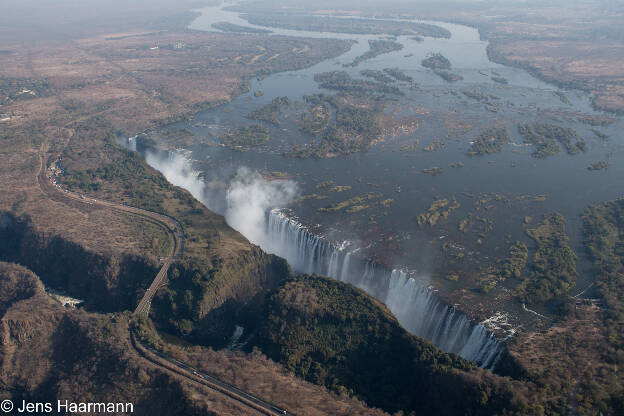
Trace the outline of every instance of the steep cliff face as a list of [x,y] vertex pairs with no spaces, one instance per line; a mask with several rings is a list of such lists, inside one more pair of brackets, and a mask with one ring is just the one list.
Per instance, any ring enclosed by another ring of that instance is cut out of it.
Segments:
[[428,285],[417,281],[401,270],[392,270],[358,256],[334,245],[314,234],[296,220],[289,217],[285,211],[273,209],[269,214],[267,233],[273,245],[273,251],[287,259],[296,271],[309,274],[315,273],[349,283],[363,290],[386,305],[392,312],[403,327],[412,334],[426,339],[446,352],[455,353],[485,368],[494,368],[503,348],[494,335],[481,325],[470,321],[468,317],[454,307],[445,303]]
[[455,415],[460,414],[484,415],[489,414],[525,414],[531,409],[517,392],[521,387],[519,383],[504,379],[484,370],[454,354],[445,353],[427,341],[411,335],[402,328],[387,308],[355,287],[317,276],[299,276],[288,281],[267,298],[260,326],[252,341],[270,356],[301,377],[339,392],[353,394],[370,404],[390,412],[413,411],[419,414]]
[[272,255],[268,255],[256,246],[249,246],[225,257],[214,257],[211,263],[200,262],[189,259],[173,265],[169,272],[170,285],[157,293],[152,305],[152,317],[161,328],[187,337],[193,341],[218,347],[223,347],[231,335],[235,325],[247,322],[259,312],[265,296],[269,291],[274,289],[290,275],[289,267],[285,260]]
[[135,414],[152,415],[164,414],[184,415],[217,414],[209,411],[204,404],[190,397],[195,394],[185,383],[168,374],[164,373],[138,357],[129,345],[126,315],[98,315],[63,307],[47,296],[39,279],[30,271],[18,265],[0,262],[0,306],[2,313],[0,326],[0,396],[14,401],[29,400],[55,403],[58,399],[79,402],[133,402]]
[[133,308],[157,272],[158,266],[151,259],[131,255],[117,256],[90,252],[77,243],[66,240],[60,237],[39,232],[28,218],[18,218],[7,212],[0,214],[0,260],[22,264],[37,273],[46,285],[62,290],[72,296],[85,300],[87,308],[104,312],[120,311]]

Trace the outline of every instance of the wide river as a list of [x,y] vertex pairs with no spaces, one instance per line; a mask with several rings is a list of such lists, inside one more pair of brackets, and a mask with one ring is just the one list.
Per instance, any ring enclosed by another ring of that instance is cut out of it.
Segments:
[[[573,291],[578,292],[591,285],[589,266],[583,254],[581,213],[587,206],[623,196],[624,158],[622,135],[624,120],[615,117],[609,125],[593,126],[579,121],[579,115],[608,116],[592,109],[589,95],[577,90],[562,90],[539,80],[523,70],[492,63],[486,53],[487,44],[475,28],[440,22],[429,22],[451,31],[450,39],[425,37],[421,42],[405,35],[396,38],[404,49],[367,60],[352,68],[342,66],[368,50],[368,41],[382,36],[324,33],[270,28],[274,35],[347,39],[356,41],[349,52],[306,69],[280,73],[250,81],[250,91],[222,106],[199,113],[191,120],[166,126],[166,130],[189,130],[218,144],[220,134],[236,126],[256,124],[243,116],[271,102],[276,97],[287,96],[293,103],[303,101],[304,95],[334,92],[319,89],[314,74],[345,69],[352,77],[363,78],[359,71],[370,69],[398,68],[420,85],[417,89],[402,88],[406,95],[390,106],[402,116],[418,116],[418,128],[414,133],[388,139],[360,153],[325,159],[294,159],[281,155],[294,143],[303,143],[310,139],[297,129],[295,108],[287,111],[279,126],[269,125],[271,141],[259,149],[243,152],[208,144],[178,150],[186,165],[165,166],[163,161],[147,158],[174,183],[202,193],[201,198],[213,210],[225,214],[232,226],[271,252],[271,248],[254,223],[262,220],[270,209],[287,205],[303,224],[332,242],[350,241],[348,247],[391,267],[404,268],[437,287],[446,286],[447,294],[467,284],[440,279],[449,269],[468,274],[484,274],[506,255],[510,241],[521,240],[531,244],[525,230],[525,219],[532,216],[534,225],[544,213],[559,212],[566,218],[573,248],[579,255],[580,280]],[[543,122],[575,129],[588,144],[587,152],[572,156],[564,152],[542,160],[531,157],[534,148],[524,145],[516,124]],[[466,156],[466,152],[481,129],[494,125],[506,126],[513,140],[499,153],[483,156]],[[253,27],[240,14],[218,6],[200,9],[201,15],[191,25],[191,29],[214,31],[212,23],[224,22]],[[375,191],[379,201],[393,199],[388,206],[374,205],[358,213],[322,212],[317,208]],[[461,206],[435,227],[422,226],[415,220],[436,198],[456,199]],[[431,53],[441,53],[452,62],[452,72],[461,75],[464,80],[448,83],[420,64]],[[253,173],[279,172],[290,180],[284,185],[274,186]],[[476,91],[492,96],[493,108],[465,95],[463,91]],[[327,180],[351,188],[344,192],[331,192],[316,185]],[[459,221],[470,214],[477,224],[468,233],[458,230]],[[465,253],[462,261],[454,263],[443,253],[450,248]],[[590,172],[588,164],[606,160],[610,169]],[[445,169],[441,175],[424,174],[422,170],[436,166]],[[324,199],[293,200],[300,195],[323,194]],[[424,151],[433,141],[445,143],[439,151]],[[236,198],[232,187],[238,185],[244,196]],[[504,77],[508,84],[496,83],[491,77]],[[592,129],[611,137],[607,140],[599,137]],[[463,162],[462,168],[449,167],[456,162]],[[249,211],[236,212],[239,203]],[[487,209],[477,208],[480,198]],[[497,289],[504,293],[508,288],[504,285]]]

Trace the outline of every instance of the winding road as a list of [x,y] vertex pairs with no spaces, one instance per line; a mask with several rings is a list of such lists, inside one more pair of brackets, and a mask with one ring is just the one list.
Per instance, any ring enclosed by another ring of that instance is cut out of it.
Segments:
[[[54,199],[62,198],[65,202],[100,206],[129,214],[151,222],[161,227],[171,235],[173,242],[170,255],[166,259],[152,282],[139,302],[134,312],[134,316],[148,316],[152,300],[157,290],[167,284],[167,273],[170,266],[181,257],[184,249],[184,233],[181,224],[175,219],[166,215],[109,201],[101,200],[66,190],[55,184],[47,173],[47,142],[41,144],[40,155],[40,164],[37,177],[40,188],[45,194]],[[271,416],[280,415],[295,415],[230,384],[217,379],[161,352],[145,346],[137,338],[134,331],[130,329],[131,344],[143,358],[160,367],[181,376],[194,383],[203,385],[224,395],[235,401],[263,414]]]

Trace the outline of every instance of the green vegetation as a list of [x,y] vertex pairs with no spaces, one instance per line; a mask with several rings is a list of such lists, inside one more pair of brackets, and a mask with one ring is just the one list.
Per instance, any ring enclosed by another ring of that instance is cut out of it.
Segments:
[[[384,104],[382,99],[354,97],[347,95],[330,96],[319,95],[305,98],[312,107],[311,111],[302,116],[299,123],[302,130],[314,134],[318,140],[310,144],[295,146],[291,150],[284,153],[285,156],[303,158],[309,157],[322,158],[348,154],[360,151],[365,149],[383,138],[384,132],[380,122],[380,117],[384,110]],[[334,122],[330,124],[333,108]]]
[[33,98],[46,92],[50,85],[45,81],[27,78],[10,78],[0,77],[0,105],[8,105],[15,101],[29,99]]
[[249,23],[261,26],[282,28],[286,29],[325,32],[361,34],[388,34],[397,36],[402,35],[417,35],[441,38],[450,38],[450,32],[442,27],[428,24],[412,22],[399,22],[391,20],[373,19],[361,19],[328,17],[276,14],[262,14],[252,13],[247,16]]
[[506,78],[498,76],[491,76],[491,79],[495,82],[502,84],[508,84],[508,80]]
[[238,25],[228,22],[218,22],[211,25],[211,26],[216,29],[220,30],[224,32],[237,33],[247,33],[262,34],[271,33],[271,31],[269,30],[257,28],[249,27]]
[[534,240],[537,246],[530,265],[529,276],[523,280],[520,288],[521,296],[525,302],[531,304],[545,302],[554,298],[564,295],[575,285],[578,274],[576,268],[577,256],[569,246],[569,240],[565,230],[565,218],[556,212],[547,216],[535,228],[527,230],[527,234]]
[[606,141],[607,140],[611,137],[610,136],[600,131],[595,129],[591,129],[592,132],[599,138]]
[[438,139],[434,139],[431,143],[423,147],[423,151],[427,152],[440,151],[444,150],[446,146],[446,143],[441,141]]
[[577,114],[576,117],[578,121],[585,124],[593,126],[603,126],[601,127],[607,126],[615,122],[616,120],[615,118],[606,116],[587,114]]
[[234,150],[243,151],[248,151],[250,148],[259,146],[268,142],[270,138],[269,129],[260,125],[249,125],[247,126],[243,126],[227,132],[223,134],[220,138],[224,145]]
[[315,193],[313,194],[305,195],[295,200],[294,202],[302,202],[308,200],[323,200],[328,198],[328,196],[324,195],[320,195]]
[[434,70],[449,70],[451,67],[451,62],[445,57],[441,53],[432,54],[423,60],[421,61],[421,65],[427,68]]
[[[618,199],[613,201],[587,209],[582,216],[584,222],[585,246],[590,257],[605,273],[612,273],[621,270],[624,266],[624,199]],[[620,291],[617,295],[624,296],[624,291]],[[624,335],[622,340],[624,345]]]
[[[337,212],[347,208],[353,209],[357,206],[364,206],[363,202],[378,198],[382,195],[373,192],[353,197],[339,203],[337,203],[324,207],[318,209],[319,212]],[[351,212],[356,212],[362,209],[358,208]]]
[[511,141],[506,128],[496,127],[492,127],[481,132],[472,142],[467,154],[472,156],[477,155],[481,155],[497,153],[502,150],[503,145]]
[[367,205],[355,205],[346,209],[345,212],[351,214],[355,213],[368,209],[369,206]]
[[335,185],[335,182],[333,181],[325,181],[318,183],[316,186],[315,185],[316,189],[320,189],[329,187]]
[[355,58],[352,62],[348,64],[344,64],[345,67],[354,67],[358,65],[362,62],[366,60],[372,59],[380,55],[392,52],[401,50],[403,49],[403,45],[397,42],[390,40],[369,40],[369,45],[370,49],[363,54]]
[[[106,182],[112,182],[123,184],[122,189],[117,189],[118,197],[130,199],[138,206],[145,209],[160,212],[160,207],[164,200],[154,189],[169,184],[164,177],[155,175],[148,175],[143,161],[138,153],[123,149],[110,142],[103,146],[105,150],[116,155],[112,162],[96,168],[90,168],[83,170],[67,170],[58,180],[70,189],[79,192],[85,192],[90,193],[104,191]],[[63,158],[65,163],[70,163],[74,160],[87,156],[83,150],[78,153],[66,153]],[[144,179],[139,181],[138,177]]]
[[448,82],[454,82],[458,81],[463,80],[463,76],[448,71],[438,70],[434,70],[433,72],[444,80]]
[[493,375],[486,373],[455,355],[443,353],[429,343],[407,333],[385,307],[358,289],[329,279],[315,276],[298,276],[288,281],[266,299],[261,327],[254,341],[265,353],[302,378],[340,393],[353,395],[376,407],[392,412],[413,412],[417,414],[499,414],[527,409],[526,405],[514,395],[512,386]]
[[499,278],[502,280],[513,277],[516,278],[520,278],[523,270],[526,266],[528,259],[528,248],[523,242],[517,241],[509,247],[509,255],[502,265],[499,274]]
[[151,315],[159,328],[174,335],[181,336],[188,341],[221,348],[225,347],[236,324],[252,322],[260,309],[263,293],[291,274],[286,260],[266,255],[258,249],[236,253],[236,258],[225,267],[222,259],[200,259],[186,258],[172,265],[168,273],[169,285],[158,292],[153,301]]
[[588,166],[587,169],[591,171],[606,170],[610,167],[610,164],[608,162],[604,161],[598,161],[600,162],[593,163]]
[[[619,199],[588,208],[582,215],[586,250],[596,269],[596,279],[595,283],[597,296],[603,301],[600,311],[601,325],[600,331],[604,336],[603,344],[599,350],[601,354],[601,359],[608,367],[624,365],[624,333],[622,329],[624,322],[624,199]],[[624,380],[619,373],[616,377],[609,377],[607,373],[595,373],[597,380],[587,384],[585,395],[588,402],[597,408],[601,408],[603,414],[622,414],[624,410]]]
[[0,260],[21,264],[36,273],[48,287],[61,290],[72,296],[86,301],[86,308],[104,313],[117,312],[134,308],[158,270],[158,265],[154,259],[127,254],[114,257],[110,255],[94,253],[77,243],[59,236],[46,235],[35,228],[29,217],[18,217],[8,212],[0,212],[0,220],[3,225],[0,229]]
[[309,107],[302,114],[298,121],[299,129],[303,132],[316,136],[321,134],[323,130],[325,130],[331,120],[332,113],[330,104],[325,102],[321,97],[321,95],[309,95],[304,97],[304,98]]
[[428,174],[435,176],[443,173],[443,168],[441,167],[433,166],[435,167],[427,168],[423,169],[422,172]]
[[330,191],[328,192],[343,192],[348,191],[352,189],[352,186],[344,185],[336,185],[338,186],[334,186],[328,190]]
[[145,140],[153,141],[156,143],[161,144],[165,147],[170,149],[185,148],[192,146],[194,144],[202,143],[206,140],[204,136],[199,136],[186,128],[176,130],[164,129],[150,134],[150,138],[146,138]]
[[387,74],[399,81],[407,82],[411,83],[413,82],[413,78],[407,75],[398,68],[385,68],[383,71]]
[[554,91],[554,94],[558,96],[561,102],[565,104],[570,104],[569,98],[566,95],[566,94],[561,91]]
[[394,94],[401,95],[401,91],[397,87],[388,85],[382,83],[374,82],[352,78],[346,71],[334,71],[324,73],[316,74],[314,78],[321,88],[361,95],[380,94]]
[[559,144],[563,145],[569,155],[573,155],[587,151],[587,146],[584,140],[578,134],[575,130],[571,129],[544,123],[535,123],[531,125],[527,124],[518,124],[518,132],[523,136],[524,142],[535,146],[535,150],[531,155],[536,158],[543,158],[557,154],[561,151]]
[[433,201],[427,211],[417,216],[417,221],[419,225],[426,225],[433,226],[437,224],[439,220],[448,218],[450,214],[461,206],[454,197],[452,200],[445,199],[441,199]]
[[393,78],[387,75],[382,71],[378,70],[367,69],[360,71],[361,75],[374,79],[378,82],[383,83],[390,83],[394,81]]
[[493,100],[500,100],[500,97],[496,96],[497,95],[483,93],[479,91],[473,90],[465,90],[465,89],[461,91],[463,95],[464,95],[469,98],[482,102],[489,103],[491,104]]
[[280,124],[279,117],[282,112],[283,107],[291,108],[291,102],[288,97],[284,96],[285,97],[278,97],[272,100],[272,102],[268,104],[257,110],[250,112],[245,117],[249,119],[263,121],[279,126]]

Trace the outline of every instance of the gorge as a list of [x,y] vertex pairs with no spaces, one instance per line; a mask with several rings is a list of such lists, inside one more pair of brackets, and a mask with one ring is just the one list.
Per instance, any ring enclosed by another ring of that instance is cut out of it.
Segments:
[[145,149],[133,138],[128,141],[130,147],[143,153],[148,164],[162,173],[172,184],[185,188],[209,208],[223,215],[231,226],[267,252],[285,258],[296,272],[327,276],[358,287],[385,304],[408,332],[428,340],[446,352],[456,353],[464,358],[475,362],[481,367],[493,369],[503,349],[502,343],[480,323],[474,323],[465,315],[439,298],[433,289],[406,271],[388,268],[357,256],[357,247],[350,247],[348,242],[338,245],[308,231],[304,225],[288,215],[281,205],[290,202],[296,194],[296,184],[289,180],[267,181],[258,174],[247,169],[240,169],[225,192],[213,192],[192,168],[191,162],[178,153]]

